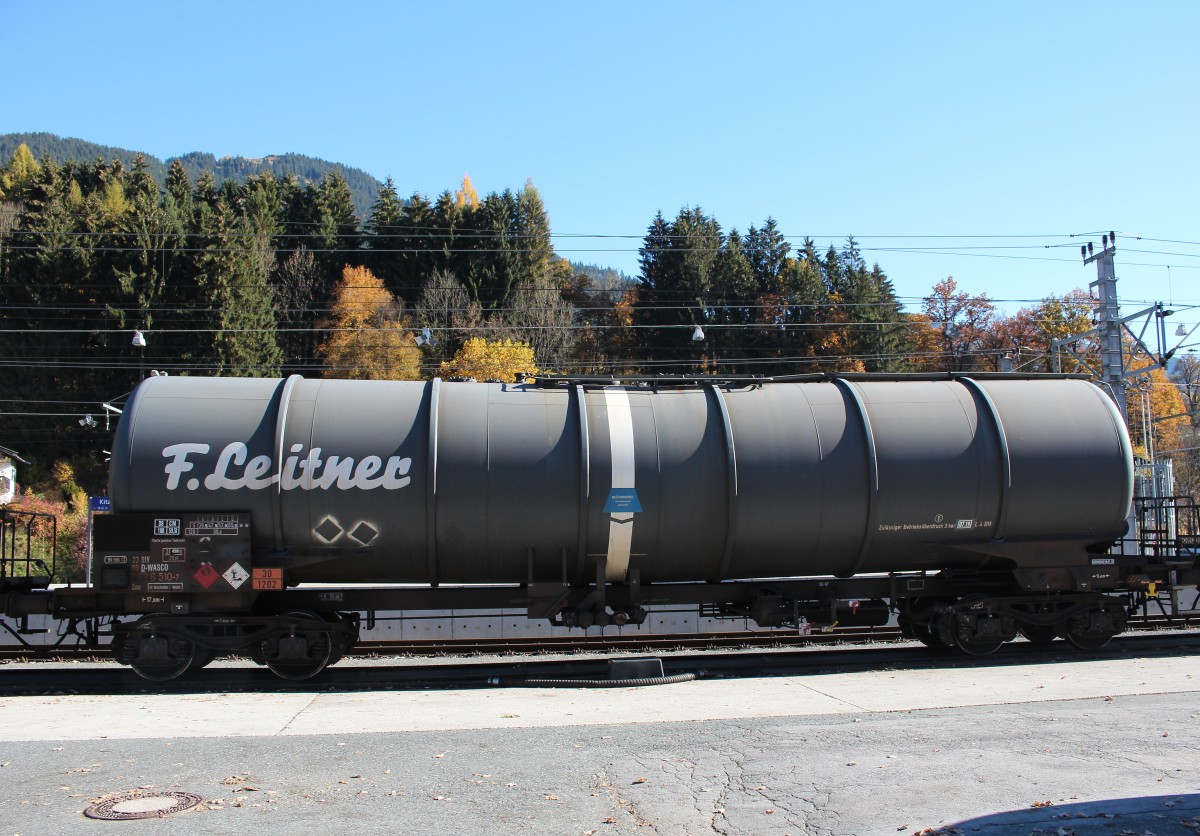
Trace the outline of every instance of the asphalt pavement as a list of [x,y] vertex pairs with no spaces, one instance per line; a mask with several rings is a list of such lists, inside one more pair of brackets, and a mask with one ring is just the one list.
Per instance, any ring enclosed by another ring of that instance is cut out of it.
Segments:
[[[531,689],[341,693],[135,695],[6,697],[0,700],[0,833],[265,833],[643,834],[1027,834],[1031,836],[1197,836],[1200,832],[1200,667],[1192,656],[938,670],[894,670],[692,682],[658,687],[591,690]],[[93,821],[82,814],[93,801],[125,793],[193,792],[206,799],[198,807],[162,818],[119,822]]]

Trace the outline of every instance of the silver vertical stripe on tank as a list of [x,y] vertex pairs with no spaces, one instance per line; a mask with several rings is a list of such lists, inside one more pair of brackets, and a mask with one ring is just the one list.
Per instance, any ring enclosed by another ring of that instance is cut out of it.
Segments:
[[271,508],[276,550],[285,549],[285,535],[283,529],[283,480],[284,464],[287,453],[284,449],[291,398],[294,389],[304,381],[301,375],[289,375],[284,384],[278,399],[274,444],[275,465],[277,481]]
[[[609,427],[611,471],[611,489],[635,489],[635,456],[632,417],[628,394],[625,389],[604,389],[604,396]],[[606,574],[606,580],[610,582],[624,581],[628,571],[632,541],[634,514],[630,512],[610,513]]]

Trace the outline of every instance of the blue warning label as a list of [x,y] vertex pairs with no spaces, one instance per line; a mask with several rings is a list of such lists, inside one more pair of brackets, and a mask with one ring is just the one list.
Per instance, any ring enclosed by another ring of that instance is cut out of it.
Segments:
[[605,513],[638,513],[643,511],[635,488],[611,488],[608,495],[607,501],[603,509]]

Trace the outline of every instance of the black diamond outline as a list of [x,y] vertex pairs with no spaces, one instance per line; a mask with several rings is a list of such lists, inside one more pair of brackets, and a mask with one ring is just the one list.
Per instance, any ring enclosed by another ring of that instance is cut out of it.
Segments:
[[[312,531],[318,536],[327,543],[332,543],[345,532],[332,517],[328,516]],[[330,528],[334,529],[335,533],[330,536],[326,536],[325,532]]]
[[[365,546],[369,545],[379,536],[380,532],[365,521],[360,521],[347,535],[357,542]],[[365,529],[370,532],[370,536],[365,538],[359,536],[359,532]]]

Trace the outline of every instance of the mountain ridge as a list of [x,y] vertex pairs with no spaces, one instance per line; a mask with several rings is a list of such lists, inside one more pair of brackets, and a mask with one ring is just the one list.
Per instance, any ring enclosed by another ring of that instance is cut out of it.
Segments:
[[356,214],[362,219],[366,218],[383,182],[362,169],[293,152],[270,154],[257,158],[229,155],[219,158],[210,152],[194,151],[162,159],[146,152],[105,145],[74,137],[63,137],[47,132],[0,133],[0,164],[6,163],[13,155],[19,145],[26,144],[37,160],[48,157],[59,164],[69,161],[88,162],[100,157],[106,160],[118,159],[128,168],[138,155],[142,156],[151,174],[161,186],[172,162],[179,159],[193,183],[204,169],[212,173],[218,186],[227,179],[241,181],[252,175],[267,172],[281,178],[291,173],[302,181],[319,182],[325,175],[336,171],[343,175],[350,189]]

